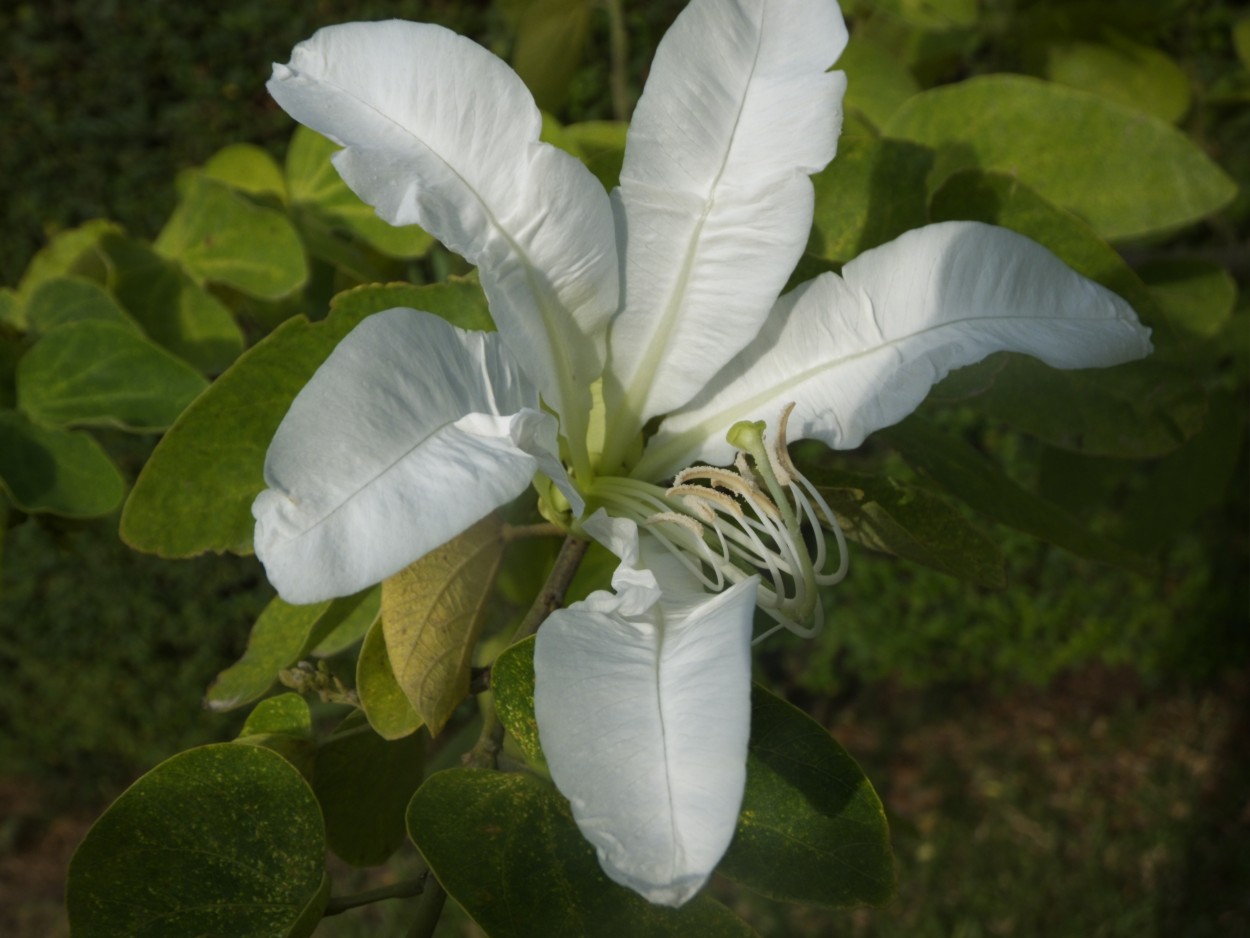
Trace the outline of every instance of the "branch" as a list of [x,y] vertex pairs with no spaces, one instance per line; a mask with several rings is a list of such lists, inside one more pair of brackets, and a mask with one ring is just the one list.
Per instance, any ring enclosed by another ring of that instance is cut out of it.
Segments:
[[430,872],[427,870],[418,877],[375,889],[355,894],[330,898],[323,913],[323,917],[330,917],[361,906],[392,898],[406,898],[422,894],[426,890]]

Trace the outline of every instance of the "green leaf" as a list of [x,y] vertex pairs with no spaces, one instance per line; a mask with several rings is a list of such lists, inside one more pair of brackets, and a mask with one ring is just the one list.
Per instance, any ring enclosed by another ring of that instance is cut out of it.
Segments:
[[351,596],[351,602],[341,601],[327,613],[327,621],[320,625],[329,629],[308,654],[314,657],[325,658],[331,657],[359,643],[372,626],[379,621],[380,611],[381,589],[378,585]]
[[1200,339],[1210,339],[1219,335],[1231,319],[1237,298],[1237,284],[1228,269],[1214,262],[1195,257],[1154,260],[1139,267],[1139,273],[1146,282],[1165,318],[1178,332]]
[[116,938],[123,935],[150,938],[184,938],[194,935],[228,935],[232,938],[267,938],[288,934],[312,901],[325,896],[323,857],[325,846],[324,826],[312,791],[297,771],[278,755],[260,747],[220,744],[189,750],[166,761],[133,784],[96,822],[74,856],[69,871],[66,905],[75,938]]
[[276,752],[298,769],[305,778],[312,778],[315,749],[311,715],[307,701],[297,693],[284,693],[259,702],[249,715],[237,739],[238,743],[260,746]]
[[933,161],[933,152],[923,147],[897,140],[843,136],[837,157],[827,168],[813,177],[816,195],[812,235],[807,250],[808,254],[843,263],[870,248],[894,239],[906,231],[928,222],[926,178]]
[[1206,512],[1226,501],[1229,485],[1245,447],[1244,395],[1224,392],[1212,396],[1210,409],[1203,429],[1184,446],[1152,466],[1148,483],[1135,490],[1123,513],[1127,520],[1124,540],[1144,550],[1160,549],[1171,538],[1190,528]]
[[225,185],[200,175],[191,178],[182,198],[154,243],[155,250],[164,256],[178,260],[197,281],[219,283],[260,299],[277,299],[295,291],[307,281],[308,271],[301,240],[285,214],[254,203]]
[[293,207],[306,209],[330,227],[340,229],[361,240],[385,255],[398,258],[413,258],[423,256],[434,243],[432,236],[416,226],[395,227],[379,218],[373,208],[360,200],[345,184],[329,160],[340,148],[330,140],[301,125],[293,134],[286,156],[286,183]]
[[214,711],[230,710],[258,699],[270,689],[280,671],[309,655],[324,639],[361,608],[376,599],[376,587],[346,597],[309,605],[292,605],[277,597],[268,604],[252,628],[244,654],[237,662],[219,674],[206,693],[205,706]]
[[835,513],[847,537],[869,548],[898,556],[987,588],[1000,589],[1006,586],[1003,557],[994,542],[970,524],[962,514],[943,499],[922,488],[905,485],[891,478],[821,468],[808,474]]
[[884,125],[903,102],[921,90],[915,78],[896,54],[871,39],[857,36],[854,41],[850,42],[837,63],[837,68],[846,72],[848,80],[847,90],[843,103],[844,108],[858,110],[876,127]]
[[1046,49],[1045,77],[1052,81],[1099,95],[1127,108],[1138,109],[1169,123],[1177,123],[1189,110],[1191,97],[1188,78],[1176,61],[1162,51],[1113,35],[1100,43],[1075,40],[1053,44]]
[[678,910],[651,904],[633,892],[606,879],[592,849],[576,827],[565,800],[549,785],[529,775],[470,769],[452,769],[430,776],[418,791],[408,809],[408,832],[444,888],[492,938],[544,938],[561,935],[598,936],[618,935],[627,927],[629,935],[713,938],[755,935],[749,926],[707,895],[699,895]]
[[472,654],[485,619],[487,604],[505,547],[499,517],[492,514],[382,583],[382,620],[387,649],[399,685],[431,734],[436,736],[468,692]]
[[20,361],[17,370],[18,406],[35,421],[58,426],[102,426],[142,432],[161,430],[173,423],[190,402],[209,385],[194,368],[142,337],[134,328],[107,321],[86,320],[63,325],[45,334]]
[[606,189],[610,190],[619,184],[619,177],[623,161],[628,124],[622,121],[591,121],[567,125],[563,129],[563,135],[574,143],[580,156],[590,170],[603,184]]
[[929,208],[932,221],[973,220],[1005,227],[1031,238],[1046,247],[1076,271],[1112,290],[1129,301],[1145,320],[1153,323],[1158,317],[1157,304],[1144,283],[1118,252],[1078,216],[1054,204],[1012,175],[972,169],[953,173],[933,195]]
[[904,103],[885,127],[886,135],[926,145],[939,151],[928,181],[932,190],[958,169],[977,168],[1013,173],[1046,198],[1086,218],[1104,238],[1123,239],[1181,228],[1216,211],[1233,199],[1237,186],[1186,136],[1162,121],[1087,93],[1022,76],[993,75],[923,92]]
[[566,101],[571,80],[579,67],[589,38],[592,4],[586,0],[506,0],[502,6],[510,18],[515,37],[511,58],[513,68],[526,84],[541,109],[551,111],[559,110]]
[[50,278],[66,275],[77,275],[99,282],[106,282],[111,267],[106,254],[101,247],[108,236],[120,236],[124,230],[112,221],[97,219],[88,222],[77,228],[59,233],[33,257],[18,286],[18,292],[25,302],[37,286]]
[[108,322],[141,332],[135,320],[124,310],[107,290],[96,282],[75,276],[55,276],[43,281],[32,290],[26,304],[25,316],[31,328],[39,332],[47,332],[63,324],[87,320]]
[[1250,69],[1250,16],[1243,16],[1234,23],[1232,30],[1233,44],[1239,59],[1246,69]]
[[517,743],[527,761],[536,766],[545,766],[534,708],[534,686],[535,682],[533,665],[535,638],[531,636],[505,649],[497,658],[491,667],[491,685],[496,713],[508,733]]
[[371,866],[385,862],[404,841],[406,808],[422,779],[423,749],[422,735],[414,734],[392,742],[379,738],[358,712],[348,717],[336,732],[319,746],[316,753],[313,788],[322,807],[329,846],[341,859],[355,866]]
[[367,632],[357,661],[356,676],[356,688],[361,704],[371,726],[383,739],[394,740],[407,736],[419,729],[422,722],[405,695],[395,676],[386,647],[384,632],[380,617]]
[[746,786],[736,835],[717,871],[755,891],[775,899],[838,908],[862,904],[883,905],[895,894],[895,876],[887,822],[878,796],[858,765],[817,722],[757,684],[753,687],[751,733]]
[[[863,5],[874,12],[894,16],[919,29],[933,31],[950,30],[974,25],[979,14],[978,0],[863,0]],[[858,7],[859,3],[854,0],[847,6]]]
[[121,537],[133,548],[169,558],[194,556],[207,551],[249,553],[254,525],[250,504],[264,487],[263,465],[269,442],[296,395],[345,334],[369,314],[396,306],[409,306],[435,313],[462,327],[489,320],[485,299],[477,284],[456,279],[449,283],[423,287],[405,285],[361,287],[336,297],[328,320],[313,325],[299,317],[289,320],[247,352],[201,396],[195,400],[163,438],[141,472],[121,519]]
[[238,191],[255,196],[271,196],[281,201],[286,201],[286,183],[281,169],[271,156],[261,147],[247,143],[238,143],[229,145],[215,153],[202,168],[202,173],[205,178],[222,183]]
[[89,434],[41,427],[33,424],[22,415],[10,410],[0,410],[0,486],[16,508],[29,513],[48,513],[77,518],[97,517],[110,513],[120,504],[125,492],[125,482],[110,458]]
[[0,338],[6,334],[26,332],[29,327],[26,311],[15,289],[0,286]]
[[972,508],[997,521],[1090,559],[1145,571],[1148,565],[1138,553],[1091,532],[1061,508],[1034,495],[1020,487],[989,460],[964,443],[918,417],[914,416],[897,425],[877,433],[882,439],[901,453],[907,462],[930,477]]
[[218,372],[228,366],[244,347],[243,335],[228,309],[189,277],[177,263],[159,255],[143,242],[116,234],[107,234],[100,243],[115,271],[112,284],[115,295],[130,315],[139,323],[150,338],[206,373]]
[[966,402],[978,411],[1028,433],[1053,446],[1089,455],[1139,459],[1154,458],[1177,449],[1201,427],[1208,405],[1202,389],[1184,369],[1149,360],[1124,364],[1111,369],[1059,371],[1031,358],[1013,355],[995,376],[988,390]]

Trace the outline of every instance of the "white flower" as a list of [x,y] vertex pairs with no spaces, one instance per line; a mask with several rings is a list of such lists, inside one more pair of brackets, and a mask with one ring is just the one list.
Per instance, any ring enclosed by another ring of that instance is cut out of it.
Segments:
[[609,876],[654,901],[679,906],[699,889],[730,843],[742,795],[749,717],[749,651],[754,608],[799,631],[818,616],[816,586],[840,576],[845,550],[806,545],[799,527],[820,529],[818,496],[785,459],[784,411],[792,434],[846,449],[908,414],[947,372],[1003,348],[1032,354],[1059,368],[1105,366],[1146,355],[1149,335],[1122,299],[1076,274],[1030,239],[977,223],[945,223],[913,231],[777,299],[807,241],[814,202],[809,177],[834,157],[845,75],[829,71],[848,38],[835,0],[693,0],[661,43],[630,129],[620,187],[609,197],[581,163],[539,140],[540,116],[518,76],[485,49],[440,27],[399,22],[349,24],[320,31],[274,71],[270,92],[292,116],[345,146],[334,162],[347,183],[393,225],[419,224],[477,266],[499,333],[467,333],[427,313],[398,308],[369,317],[342,342],[297,398],[271,443],[256,513],[256,551],[283,598],[300,603],[348,594],[392,575],[536,482],[550,510],[621,556],[613,588],[553,614],[539,632],[535,663],[537,718],[552,774]]

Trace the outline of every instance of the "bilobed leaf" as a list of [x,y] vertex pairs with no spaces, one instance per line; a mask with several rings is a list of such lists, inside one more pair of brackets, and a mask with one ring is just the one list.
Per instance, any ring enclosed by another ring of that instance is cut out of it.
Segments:
[[284,213],[254,203],[225,185],[200,175],[192,178],[175,210],[154,243],[157,253],[178,260],[197,281],[223,284],[260,299],[276,299],[292,293],[307,280],[308,272],[301,241]]
[[369,314],[405,304],[437,314],[459,325],[489,320],[481,290],[469,281],[455,281],[426,287],[399,285],[356,288],[335,298],[329,318],[313,325],[298,317],[286,322],[246,353],[186,410],[164,437],[142,470],[122,517],[121,536],[133,548],[167,557],[191,557],[209,550],[250,553],[254,523],[250,505],[264,487],[263,464],[270,440],[297,393],[343,337]]
[[758,684],[753,687],[751,734],[746,790],[734,840],[717,871],[755,891],[779,900],[836,908],[863,904],[883,905],[895,894],[895,879],[888,827],[880,799],[858,765],[822,726]]
[[930,477],[972,508],[999,522],[1093,560],[1144,570],[1148,565],[1138,553],[1092,532],[1061,508],[1034,495],[1019,486],[990,461],[966,444],[916,416],[878,433],[881,438],[899,451],[910,464]]
[[972,526],[961,513],[934,494],[922,488],[904,485],[888,477],[823,469],[808,474],[835,513],[847,537],[867,547],[901,557],[988,588],[1002,588],[1006,586],[1002,555],[992,540]]
[[440,731],[468,691],[471,656],[485,618],[486,606],[503,553],[500,518],[492,514],[382,583],[382,620],[388,653],[399,684],[415,710],[433,735]]
[[273,685],[279,672],[305,657],[347,618],[375,595],[375,590],[366,590],[348,597],[307,605],[292,605],[275,596],[254,624],[243,657],[218,675],[205,695],[205,707],[218,711],[230,710],[258,699]]
[[172,424],[187,405],[209,385],[194,368],[144,338],[134,328],[108,321],[86,320],[59,326],[42,337],[22,358],[17,369],[18,406],[33,419],[42,423],[59,426],[104,426],[142,432],[160,430]]
[[293,205],[312,212],[331,227],[343,229],[387,256],[402,258],[420,257],[435,243],[430,235],[417,226],[392,226],[379,217],[372,207],[361,201],[345,184],[331,162],[331,156],[342,148],[314,131],[300,124],[293,135],[286,154],[286,185]]
[[847,261],[866,250],[891,240],[906,231],[924,225],[928,220],[926,179],[933,160],[933,152],[927,148],[903,141],[865,137],[842,137],[837,158],[813,178],[816,196],[812,233],[808,247],[809,254],[835,261]]
[[39,332],[47,332],[60,325],[81,320],[89,320],[110,322],[140,332],[138,325],[105,288],[91,280],[76,276],[55,276],[43,281],[31,291],[26,303],[25,314],[31,328]]
[[534,672],[533,665],[535,641],[532,636],[504,650],[491,667],[491,687],[497,716],[529,762],[536,765],[545,765],[534,708]]
[[1156,118],[1081,91],[1020,76],[996,75],[977,78],[920,93],[903,104],[884,128],[886,135],[926,145],[939,151],[929,182],[934,188],[956,170],[973,167],[1012,173],[1050,200],[1086,218],[1104,238],[1125,239],[1182,227],[1213,213],[1229,202],[1237,190],[1231,179],[1184,134]]
[[77,228],[59,233],[32,258],[18,286],[18,294],[24,301],[28,300],[35,288],[50,278],[66,275],[77,275],[103,283],[108,277],[110,266],[106,252],[102,250],[103,241],[110,235],[122,235],[122,228],[112,221],[97,219],[89,221]]
[[229,310],[219,301],[192,280],[179,264],[158,254],[145,243],[110,232],[100,240],[100,246],[114,269],[112,284],[115,296],[151,339],[205,372],[212,373],[226,368],[243,348],[243,337]]
[[29,513],[48,513],[77,518],[97,517],[108,514],[120,504],[125,492],[125,482],[111,459],[89,434],[42,427],[32,423],[24,416],[12,410],[0,410],[0,487],[16,508]]
[[651,904],[633,892],[608,880],[600,869],[593,850],[576,827],[565,800],[549,785],[529,775],[469,769],[452,769],[432,775],[417,792],[408,809],[408,833],[447,891],[492,938],[544,938],[561,935],[631,935],[714,938],[756,935],[747,924],[707,895],[699,895],[678,909]]
[[366,634],[357,662],[356,675],[356,690],[370,725],[384,739],[392,740],[402,738],[416,731],[423,724],[396,679],[386,647],[384,631],[379,617]]
[[205,178],[222,183],[238,191],[257,196],[272,196],[283,202],[286,198],[286,185],[281,169],[267,151],[257,145],[246,143],[235,143],[227,146],[215,153],[202,168],[202,173]]
[[194,749],[167,760],[135,783],[98,819],[77,851],[70,865],[67,898],[71,926],[77,938],[114,938],[125,935],[153,938],[185,938],[192,935],[229,935],[233,938],[268,938],[291,934],[319,899],[318,916],[328,894],[324,871],[325,830],[313,792],[291,764],[264,748],[227,743]]
[[1045,77],[1052,81],[1096,94],[1129,108],[1139,109],[1169,123],[1175,123],[1186,114],[1190,105],[1189,80],[1182,68],[1166,53],[1118,36],[1110,36],[1101,42],[1075,40],[1053,44],[1046,49]]
[[412,734],[400,740],[388,741],[373,733],[361,714],[357,712],[346,718],[337,730],[316,749],[313,787],[325,817],[327,841],[330,847],[341,859],[355,866],[371,866],[385,862],[405,839],[405,814],[408,803],[421,781],[424,749],[421,734]]

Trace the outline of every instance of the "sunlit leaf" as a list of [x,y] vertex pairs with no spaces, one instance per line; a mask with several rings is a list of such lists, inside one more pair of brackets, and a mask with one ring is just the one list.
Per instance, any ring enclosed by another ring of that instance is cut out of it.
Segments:
[[372,731],[358,711],[346,719],[336,731],[316,749],[313,788],[322,807],[329,846],[341,859],[355,866],[371,866],[385,862],[405,840],[405,808],[422,779],[423,745],[421,734],[413,734],[395,741],[385,740]]
[[491,515],[382,583],[382,620],[387,649],[397,680],[414,709],[433,735],[440,731],[468,691],[472,653],[483,624],[488,600],[503,552],[500,518]]
[[110,458],[89,434],[36,426],[16,411],[0,410],[0,487],[16,507],[28,513],[48,513],[77,518],[97,517],[110,513],[120,504],[125,492],[125,482]]
[[286,200],[286,185],[281,169],[271,156],[261,147],[247,143],[236,143],[227,146],[215,153],[202,168],[203,177],[223,183],[236,190],[252,195],[274,197],[281,201]]
[[25,315],[31,328],[40,332],[47,332],[60,325],[85,320],[110,322],[140,332],[138,325],[105,288],[94,281],[75,276],[56,276],[45,280],[32,290],[26,304]]
[[933,153],[927,148],[896,140],[845,136],[840,140],[838,156],[827,168],[813,177],[816,195],[813,229],[808,248],[808,254],[834,261],[847,261],[868,249],[894,239],[905,231],[922,226],[928,222],[926,178],[933,161]]
[[977,168],[1012,173],[1052,201],[1086,218],[1105,238],[1118,239],[1177,229],[1215,212],[1230,201],[1237,190],[1233,182],[1191,139],[1164,122],[1085,92],[1021,76],[994,74],[923,92],[903,103],[884,129],[887,136],[914,141],[939,151],[929,179],[933,189],[958,169]]
[[278,755],[261,747],[221,744],[186,751],[166,761],[136,782],[98,819],[73,857],[69,870],[67,903],[71,927],[76,938],[117,938],[124,935],[151,938],[186,938],[193,935],[228,935],[232,938],[271,938],[290,934],[313,902],[323,908],[329,891],[324,872],[325,828],[313,793],[298,771]]
[[878,432],[877,436],[899,451],[910,464],[930,477],[972,508],[999,522],[1088,558],[1141,570],[1147,569],[1147,564],[1138,553],[1094,533],[1058,506],[1043,500],[1017,485],[989,460],[962,441],[917,417],[912,417],[897,425]]
[[550,785],[525,774],[454,768],[429,777],[414,797],[408,809],[408,832],[451,897],[493,938],[544,938],[548,936],[609,934],[622,927],[631,935],[713,938],[756,935],[747,924],[707,895],[699,895],[678,910],[650,903],[633,892],[608,880],[599,867],[593,849],[578,830],[565,801]]
[[36,421],[57,426],[106,426],[135,431],[158,431],[172,424],[187,405],[209,385],[205,379],[189,365],[144,338],[132,327],[98,319],[67,323],[47,333],[22,357],[17,370],[17,396],[19,408]]
[[321,135],[301,125],[294,131],[286,156],[286,183],[293,207],[310,211],[330,227],[344,230],[386,255],[401,258],[420,257],[434,244],[432,236],[416,226],[395,227],[379,218],[373,208],[360,200],[346,185],[333,167],[329,158],[341,148]]
[[963,515],[941,498],[922,488],[905,485],[891,478],[820,468],[807,473],[836,514],[847,537],[869,548],[898,556],[988,588],[1003,588],[1006,584],[1002,555],[993,541],[970,524]]
[[103,219],[89,221],[77,228],[58,233],[30,262],[18,286],[18,292],[24,301],[28,299],[35,288],[50,278],[66,275],[77,275],[102,283],[106,281],[110,267],[106,254],[101,247],[106,236],[122,234],[122,228],[114,222]]
[[114,268],[112,286],[117,299],[151,339],[208,374],[229,366],[243,348],[243,337],[229,310],[218,300],[190,278],[177,263],[158,254],[144,242],[110,233],[99,242]]
[[622,121],[590,121],[567,125],[563,130],[564,135],[575,143],[579,155],[593,174],[601,181],[606,189],[610,190],[618,185],[624,154],[628,124]]
[[370,313],[406,305],[441,315],[464,328],[489,320],[484,297],[478,285],[457,279],[449,283],[426,287],[399,285],[358,288],[336,297],[328,320],[313,325],[298,317],[285,323],[246,353],[186,410],[164,437],[142,470],[122,517],[121,536],[133,548],[167,557],[190,557],[209,550],[250,553],[254,523],[250,504],[264,487],[263,464],[270,440],[297,393],[346,333]]
[[751,735],[746,786],[737,831],[717,871],[759,893],[781,900],[830,907],[885,904],[894,894],[895,879],[888,827],[880,799],[858,765],[821,725],[756,683],[752,693]]
[[300,239],[285,214],[252,202],[227,186],[200,175],[191,179],[176,208],[154,243],[155,250],[167,257],[177,259],[191,275],[199,281],[223,284],[260,299],[276,299],[291,293],[307,281],[308,271]]
[[849,80],[843,104],[844,108],[858,110],[876,126],[881,127],[904,101],[920,90],[919,84],[898,56],[873,40],[856,36],[855,40],[850,42],[837,63],[837,68],[845,71]]
[[1052,45],[1046,49],[1045,76],[1052,81],[1096,94],[1129,108],[1139,109],[1169,123],[1177,123],[1190,108],[1189,78],[1174,59],[1163,52],[1118,36],[1112,36],[1100,42],[1073,40]]
[[356,690],[370,725],[384,739],[398,739],[410,735],[423,725],[421,719],[411,705],[395,677],[387,650],[380,617],[372,626],[366,635],[357,661],[356,676]]

